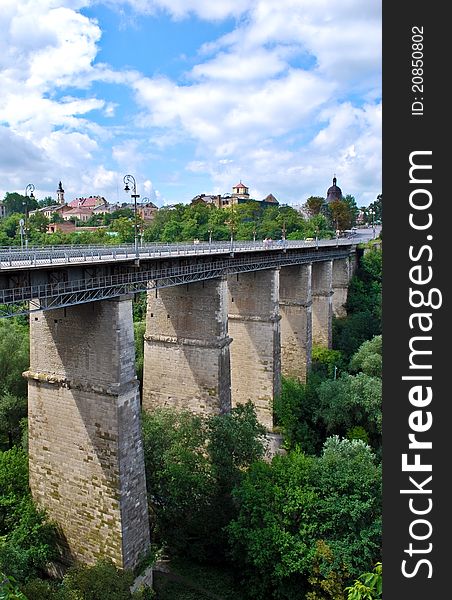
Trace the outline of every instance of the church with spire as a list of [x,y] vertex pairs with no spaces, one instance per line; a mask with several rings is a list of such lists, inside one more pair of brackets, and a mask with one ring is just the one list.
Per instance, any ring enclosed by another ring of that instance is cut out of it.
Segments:
[[333,185],[327,189],[326,203],[329,204],[336,200],[343,200],[342,192],[340,187],[337,186],[337,180],[335,174],[333,177]]

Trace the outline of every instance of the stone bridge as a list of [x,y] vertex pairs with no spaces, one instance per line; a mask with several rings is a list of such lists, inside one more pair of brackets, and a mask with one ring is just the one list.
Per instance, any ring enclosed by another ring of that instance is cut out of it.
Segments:
[[34,498],[60,526],[65,558],[91,563],[106,555],[122,568],[133,568],[150,546],[143,451],[140,426],[140,393],[136,376],[132,307],[133,292],[147,291],[147,303],[142,406],[147,412],[165,406],[211,415],[229,411],[233,406],[251,400],[261,421],[270,433],[273,427],[272,400],[281,390],[281,374],[304,380],[310,365],[312,344],[331,347],[332,314],[343,315],[348,283],[356,263],[356,246],[347,239],[313,244],[302,242],[267,245],[257,243],[147,247],[136,256],[124,249],[62,248],[0,253],[0,301],[2,316],[30,313],[30,369],[23,375],[28,379],[30,484]]

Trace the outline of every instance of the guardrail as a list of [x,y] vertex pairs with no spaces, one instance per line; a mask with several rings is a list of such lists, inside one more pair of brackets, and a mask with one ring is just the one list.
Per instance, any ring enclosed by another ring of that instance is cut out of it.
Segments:
[[[350,253],[346,248],[339,248],[332,252],[313,249],[309,252],[279,253],[224,258],[218,257],[211,261],[187,265],[162,268],[119,274],[97,276],[78,280],[34,285],[0,290],[0,317],[5,317],[32,312],[36,310],[46,310],[114,297],[126,293],[134,293],[157,287],[168,287],[184,283],[209,279],[223,275],[247,271],[258,270],[344,257]],[[33,306],[25,306],[29,302],[33,301]]]
[[145,244],[139,247],[137,253],[133,245],[111,245],[88,246],[77,245],[71,246],[34,247],[26,249],[10,248],[0,248],[0,269],[27,268],[74,263],[92,263],[141,259],[158,258],[164,256],[184,256],[208,255],[252,251],[282,250],[302,248],[335,247],[354,244],[354,242],[348,239],[307,241],[301,240],[280,240],[274,241],[268,240],[252,242],[210,242],[167,244],[155,243]]

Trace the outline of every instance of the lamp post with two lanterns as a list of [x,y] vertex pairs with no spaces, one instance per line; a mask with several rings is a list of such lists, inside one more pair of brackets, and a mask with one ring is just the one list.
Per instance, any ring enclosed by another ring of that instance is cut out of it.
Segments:
[[25,221],[24,225],[25,237],[25,248],[28,249],[28,198],[33,199],[35,198],[33,193],[36,187],[30,182],[25,189],[25,200],[23,203],[25,210]]
[[[135,254],[137,258],[139,257],[138,240],[138,231],[137,208],[137,199],[141,196],[137,194],[136,185],[136,180],[132,175],[128,174],[124,176],[123,180],[125,184],[124,191],[128,192],[131,191],[131,196],[134,200],[134,244]],[[130,183],[132,187],[128,187]]]

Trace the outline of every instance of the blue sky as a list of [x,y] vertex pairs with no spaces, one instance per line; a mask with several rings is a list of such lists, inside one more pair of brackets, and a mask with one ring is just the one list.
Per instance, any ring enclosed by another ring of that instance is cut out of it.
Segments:
[[35,185],[37,198],[53,195],[61,179],[68,201],[78,196],[100,194],[112,202],[126,201],[122,180],[128,172],[136,177],[138,193],[161,205],[188,201],[197,193],[226,193],[241,179],[258,200],[272,192],[281,202],[299,206],[311,195],[325,196],[334,173],[343,192],[354,195],[359,205],[368,205],[381,191],[381,6],[377,0],[278,0],[20,0],[1,0],[0,27],[4,34],[0,40],[0,197],[7,191],[23,192],[29,182]]

